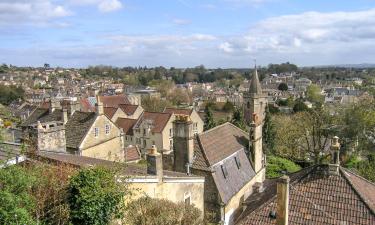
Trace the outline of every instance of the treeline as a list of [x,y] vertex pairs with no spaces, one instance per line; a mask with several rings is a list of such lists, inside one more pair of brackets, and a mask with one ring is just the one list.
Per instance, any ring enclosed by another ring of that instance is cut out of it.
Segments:
[[[209,82],[214,82],[222,80],[238,80],[246,78],[248,79],[253,72],[253,69],[220,69],[222,68],[210,69],[206,68],[202,65],[196,67],[184,69],[172,67],[171,68],[159,67],[150,68],[146,67],[128,67],[120,68],[108,66],[91,66],[80,71],[83,76],[87,78],[94,77],[111,77],[132,85],[147,85],[154,80],[166,79],[174,81],[176,84],[180,84],[188,82],[196,82],[200,83]],[[267,67],[263,67],[257,68],[261,78],[266,74],[278,72],[292,72],[297,70],[297,66],[289,63],[285,63],[281,64],[271,64]]]

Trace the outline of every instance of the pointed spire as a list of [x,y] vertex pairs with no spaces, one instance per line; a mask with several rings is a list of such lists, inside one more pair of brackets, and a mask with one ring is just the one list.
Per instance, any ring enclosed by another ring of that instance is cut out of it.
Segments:
[[262,94],[262,90],[259,80],[257,71],[256,60],[255,63],[254,73],[252,77],[250,86],[249,91],[249,93],[261,95]]

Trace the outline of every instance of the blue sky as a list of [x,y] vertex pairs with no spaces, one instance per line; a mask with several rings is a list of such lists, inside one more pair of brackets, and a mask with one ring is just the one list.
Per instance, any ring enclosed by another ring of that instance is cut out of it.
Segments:
[[253,63],[253,59],[257,59],[258,64],[264,65],[289,61],[302,66],[353,63],[375,63],[375,0],[206,0],[0,0],[0,61],[8,64],[40,66],[47,62],[53,66],[76,67],[84,67],[89,65],[142,66],[190,67],[202,64],[208,67],[250,67]]

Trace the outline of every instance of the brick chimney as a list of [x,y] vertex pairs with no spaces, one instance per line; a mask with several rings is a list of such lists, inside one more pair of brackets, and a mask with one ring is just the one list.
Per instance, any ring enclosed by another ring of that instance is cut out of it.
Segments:
[[97,115],[103,115],[104,113],[104,109],[103,104],[100,99],[100,96],[97,96],[97,98],[96,111]]
[[331,145],[330,147],[333,157],[332,157],[333,159],[331,164],[329,164],[329,174],[333,175],[337,175],[339,174],[340,158],[340,153],[339,155],[340,147],[339,138],[336,136],[334,136],[331,141]]
[[176,115],[176,119],[173,123],[173,139],[174,161],[174,170],[179,172],[190,173],[190,169],[193,159],[194,147],[193,140],[194,136],[193,129],[193,122],[191,121],[189,116],[185,115]]
[[289,186],[290,178],[285,175],[280,178],[279,179],[277,183],[277,205],[276,220],[276,224],[279,225],[288,225],[288,221],[289,201]]
[[159,182],[162,182],[163,174],[162,156],[160,153],[159,154],[155,145],[152,145],[151,150],[150,148],[146,155],[147,163],[147,174],[152,175],[156,175],[158,178]]

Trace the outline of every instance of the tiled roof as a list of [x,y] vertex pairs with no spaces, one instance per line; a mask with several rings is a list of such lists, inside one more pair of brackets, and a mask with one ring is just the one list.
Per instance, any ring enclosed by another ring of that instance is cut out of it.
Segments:
[[143,121],[147,121],[151,123],[151,131],[157,133],[158,133],[162,132],[166,125],[172,115],[173,114],[168,113],[150,112],[144,112],[135,125],[134,128],[138,128]]
[[49,113],[49,109],[37,108],[37,109],[33,111],[33,113],[20,125],[23,126],[29,126],[39,121],[43,123],[43,122],[62,121],[62,111],[61,109],[57,109],[55,110],[51,113]]
[[136,146],[129,146],[125,148],[125,161],[128,162],[139,160],[141,159],[141,155],[139,151]]
[[104,107],[104,113],[107,117],[111,119],[116,112],[117,110],[117,108],[113,107]]
[[129,116],[134,114],[134,113],[137,109],[140,106],[136,105],[124,104],[120,104],[119,107],[123,112]]
[[133,119],[123,118],[118,118],[115,123],[118,127],[123,129],[123,132],[127,135],[133,135],[133,127],[137,121],[138,120]]
[[[220,196],[221,200],[226,204],[228,203],[231,198],[235,195],[255,176],[255,172],[252,167],[244,151],[245,150],[240,150],[234,155],[222,161],[222,164],[217,164],[212,167],[213,173],[212,175]],[[228,175],[224,176],[222,169],[224,167],[226,170]],[[239,168],[237,165],[236,159],[240,164]]]
[[[327,166],[316,166],[307,173],[304,170],[300,172],[305,174],[290,182],[289,207],[289,224],[364,224],[371,225],[375,224],[375,215],[363,198],[366,194],[361,195],[360,189],[356,189],[347,178],[342,169],[339,175],[328,175],[328,170]],[[275,182],[271,182],[271,186],[266,188],[270,190],[269,199],[260,199],[265,202],[254,201],[250,204],[258,206],[253,211],[245,210],[245,217],[237,223],[242,225],[259,224],[276,224],[276,220],[269,216],[271,211],[276,211],[276,193]],[[250,195],[250,199],[255,197]]]
[[69,148],[73,148],[77,149],[85,136],[92,125],[96,118],[96,113],[92,112],[87,112],[75,111],[74,113],[69,119],[65,126],[66,142],[66,146]]
[[225,124],[218,126],[200,134],[199,135],[199,139],[205,155],[207,159],[209,164],[212,165],[226,158],[232,154],[238,151],[247,147],[249,139],[248,138],[248,134],[244,131],[230,123],[225,123]]
[[170,113],[182,115],[191,115],[191,114],[193,110],[194,109],[186,109],[170,108],[165,108],[163,112],[168,113]]
[[[39,155],[44,159],[56,162],[60,162],[70,164],[74,166],[81,167],[99,166],[112,167],[123,167],[123,174],[131,176],[141,176],[148,177],[147,171],[147,167],[145,165],[135,164],[125,164],[118,163],[111,161],[100,159],[77,155],[60,153],[46,152],[40,152]],[[198,176],[190,175],[186,175],[185,173],[181,173],[177,172],[164,170],[163,173],[164,177],[189,177],[193,178]]]
[[120,104],[131,104],[125,95],[113,95],[111,96],[99,96],[99,98],[103,104],[104,107],[119,107]]

